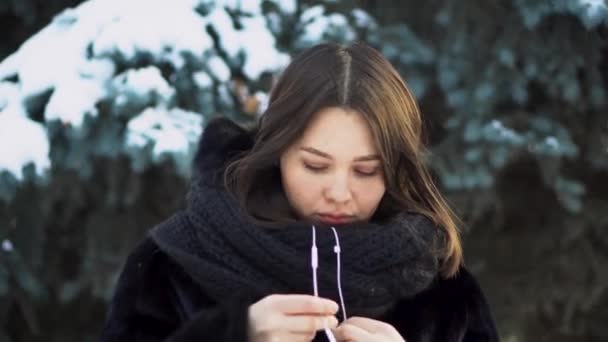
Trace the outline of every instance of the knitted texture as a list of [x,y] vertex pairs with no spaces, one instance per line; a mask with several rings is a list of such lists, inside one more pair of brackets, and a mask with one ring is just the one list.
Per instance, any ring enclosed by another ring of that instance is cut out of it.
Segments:
[[[266,227],[252,222],[235,200],[223,187],[206,181],[205,176],[216,175],[225,162],[221,162],[214,166],[199,170],[190,190],[187,209],[177,214],[152,230],[151,235],[161,249],[179,264],[211,297],[219,300],[235,295],[258,298],[275,293],[290,293],[313,294],[311,259],[312,232],[310,223],[302,222],[287,223],[279,229]],[[342,288],[347,309],[352,315],[380,316],[400,299],[411,297],[426,289],[438,275],[439,263],[433,252],[443,231],[424,216],[410,212],[402,212],[383,223],[371,222],[349,223],[338,227],[341,249]],[[335,242],[331,228],[318,225],[316,242],[319,252],[318,284],[320,296],[339,301],[336,275],[337,269],[336,256],[333,250]],[[223,146],[230,146],[230,139],[242,139],[245,133],[235,129],[231,135],[225,126],[209,125],[205,134],[223,139]],[[235,151],[214,148],[203,140],[199,148],[219,160]]]

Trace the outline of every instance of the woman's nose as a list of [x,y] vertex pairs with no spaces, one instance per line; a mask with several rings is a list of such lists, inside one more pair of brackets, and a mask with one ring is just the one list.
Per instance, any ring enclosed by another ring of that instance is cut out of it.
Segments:
[[348,202],[352,197],[347,177],[343,176],[335,176],[331,181],[327,188],[326,195],[329,201],[340,203]]

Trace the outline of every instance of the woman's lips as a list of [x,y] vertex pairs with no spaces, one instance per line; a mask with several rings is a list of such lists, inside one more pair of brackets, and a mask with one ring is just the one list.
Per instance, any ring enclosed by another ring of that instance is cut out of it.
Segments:
[[322,214],[318,215],[321,221],[328,224],[341,224],[346,223],[352,219],[352,216],[339,216],[325,215]]

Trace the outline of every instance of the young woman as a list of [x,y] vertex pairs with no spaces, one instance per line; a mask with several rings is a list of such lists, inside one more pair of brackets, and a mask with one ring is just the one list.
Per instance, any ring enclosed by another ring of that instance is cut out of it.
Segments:
[[129,256],[117,286],[101,341],[328,341],[466,341],[498,341],[497,331],[485,298],[476,280],[464,266],[456,219],[432,181],[424,162],[421,116],[413,95],[390,63],[373,48],[359,43],[348,46],[325,43],[301,52],[285,70],[272,91],[268,107],[255,128],[247,131],[226,119],[216,119],[208,124],[199,143],[187,208],[155,227]]

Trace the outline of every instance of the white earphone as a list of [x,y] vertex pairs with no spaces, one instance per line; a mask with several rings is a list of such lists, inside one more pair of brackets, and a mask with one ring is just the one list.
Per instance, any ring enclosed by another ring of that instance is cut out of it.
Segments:
[[[342,312],[343,320],[347,319],[341,285],[341,265],[340,254],[341,250],[339,242],[339,238],[336,230],[334,227],[330,227],[333,231],[336,244],[334,247],[334,253],[336,253],[337,259],[337,281],[339,294],[341,303],[340,303]],[[311,259],[311,265],[313,272],[313,284],[314,294],[317,298],[318,296],[317,268],[319,267],[318,250],[316,244],[316,228],[313,224],[312,229],[312,236]],[[325,327],[324,331],[330,342],[335,342],[336,340],[333,334],[329,328]]]

